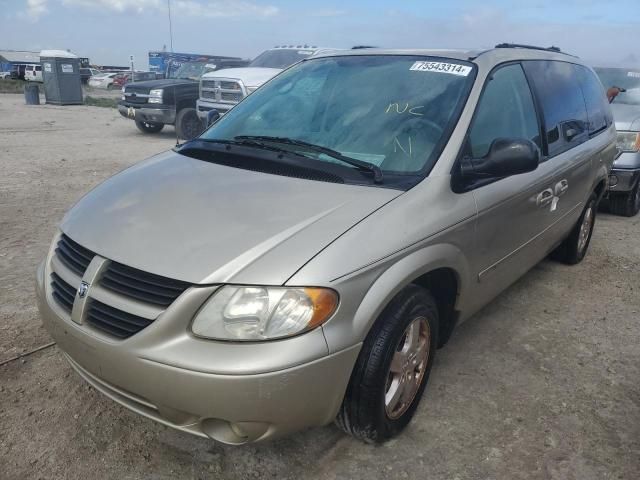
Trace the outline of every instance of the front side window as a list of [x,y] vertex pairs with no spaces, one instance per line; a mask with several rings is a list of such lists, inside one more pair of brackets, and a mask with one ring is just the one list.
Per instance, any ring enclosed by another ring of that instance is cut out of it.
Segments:
[[[432,165],[455,123],[473,82],[474,66],[464,61],[412,56],[363,55],[312,59],[295,66],[277,77],[248,97],[202,135],[205,140],[232,140],[242,136],[255,136],[294,139],[331,149],[347,157],[375,165],[385,173],[385,180],[391,175],[418,175]],[[346,165],[334,157],[302,148],[282,143],[278,145],[306,156],[317,164],[328,163]]]
[[528,76],[532,81],[541,105],[544,118],[549,157],[563,152],[584,141],[588,138],[588,118],[585,104],[585,100],[580,87],[580,81],[573,64],[565,62],[546,61],[527,61],[523,63]]
[[498,138],[528,139],[540,146],[539,127],[532,95],[522,68],[518,63],[497,69],[490,77],[479,102],[469,134],[465,154],[474,158],[484,157],[488,153],[492,142]]

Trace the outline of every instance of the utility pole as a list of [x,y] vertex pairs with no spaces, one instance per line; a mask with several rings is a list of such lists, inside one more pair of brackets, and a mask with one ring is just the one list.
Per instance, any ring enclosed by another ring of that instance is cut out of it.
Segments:
[[172,54],[173,52],[173,43],[172,28],[171,9],[170,4],[170,0],[167,0],[168,12],[169,27],[170,41],[170,50]]

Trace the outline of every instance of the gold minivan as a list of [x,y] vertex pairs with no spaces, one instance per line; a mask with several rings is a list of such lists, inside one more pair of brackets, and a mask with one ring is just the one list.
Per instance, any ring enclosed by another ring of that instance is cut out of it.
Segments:
[[425,389],[436,350],[445,344],[455,325],[467,319],[548,254],[572,265],[582,260],[586,253],[616,150],[616,132],[603,88],[593,71],[579,59],[556,50],[504,44],[488,51],[360,50],[335,52],[309,58],[287,69],[246,98],[195,139],[124,170],[88,193],[66,215],[37,274],[37,297],[43,322],[75,370],[96,389],[132,410],[177,429],[232,444],[258,441],[335,421],[345,431],[367,442],[381,442],[400,432],[414,414]]

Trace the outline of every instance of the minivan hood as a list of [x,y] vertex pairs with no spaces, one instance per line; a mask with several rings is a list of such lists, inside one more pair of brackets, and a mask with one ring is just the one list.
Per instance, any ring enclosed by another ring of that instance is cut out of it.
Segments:
[[169,151],[133,166],[109,179],[87,194],[67,213],[61,224],[61,230],[78,243],[104,257],[148,272],[193,283],[209,284],[222,282],[281,285],[315,255],[349,228],[402,192],[390,189],[329,183],[256,172],[215,164],[191,158]]
[[618,103],[617,105],[614,101],[611,105],[613,115],[615,121],[616,129],[622,131],[640,131],[640,106]]
[[202,76],[203,79],[224,78],[239,79],[248,87],[258,87],[282,71],[282,69],[257,67],[248,67],[242,68],[224,69],[208,73]]

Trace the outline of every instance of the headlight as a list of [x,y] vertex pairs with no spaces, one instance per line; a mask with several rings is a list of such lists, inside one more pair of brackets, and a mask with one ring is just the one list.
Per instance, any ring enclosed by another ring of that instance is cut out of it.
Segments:
[[225,286],[214,293],[197,314],[192,324],[191,330],[195,335],[213,339],[240,341],[255,341],[276,339],[295,335],[314,328],[326,322],[337,308],[338,296],[335,291],[323,288],[298,288],[242,286]]
[[163,89],[152,89],[149,94],[149,98],[148,102],[151,103],[162,103]]
[[640,148],[640,133],[636,132],[617,131],[617,146],[621,151],[626,152],[637,152]]
[[126,87],[122,86],[121,90],[124,95],[125,92],[125,88]]

